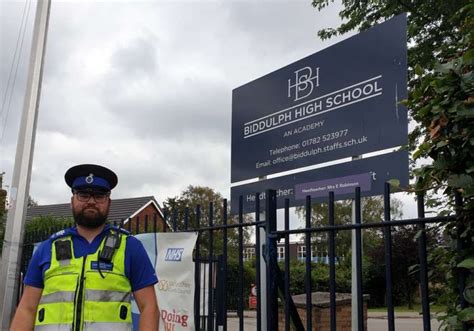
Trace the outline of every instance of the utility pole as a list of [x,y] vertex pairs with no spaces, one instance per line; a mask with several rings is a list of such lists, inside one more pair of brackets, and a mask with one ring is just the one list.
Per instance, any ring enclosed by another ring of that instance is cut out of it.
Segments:
[[29,190],[38,112],[40,97],[44,58],[51,0],[38,0],[35,19],[31,52],[29,66],[27,89],[25,95],[24,106],[21,121],[10,194],[10,207],[8,213],[7,222],[0,274],[0,322],[1,330],[8,330],[16,306],[19,284],[19,275],[23,241],[24,227]]

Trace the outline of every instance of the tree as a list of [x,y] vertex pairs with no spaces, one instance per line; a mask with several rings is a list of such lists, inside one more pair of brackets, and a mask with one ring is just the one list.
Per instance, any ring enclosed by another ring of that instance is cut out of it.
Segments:
[[[223,225],[224,212],[223,199],[222,195],[211,188],[207,187],[190,185],[182,192],[180,196],[165,199],[164,204],[168,219],[172,224],[176,219],[177,229],[182,230],[185,228],[185,216],[188,215],[188,222],[189,229],[207,227],[209,226],[210,214],[210,204],[212,203],[213,210],[212,217],[213,225]],[[235,249],[229,249],[229,258],[237,258],[238,251],[234,248],[238,247],[238,230],[234,228],[228,230],[228,246]],[[223,245],[222,231],[214,231],[214,254],[221,254]],[[201,254],[207,252],[209,241],[209,231],[200,232]],[[230,207],[228,204],[227,208],[228,224],[237,223],[238,221],[236,217],[230,215]],[[248,243],[250,234],[244,227],[243,236],[243,240],[244,244]],[[198,221],[196,210],[197,205],[200,211],[199,223]],[[250,221],[250,217],[245,217],[244,222]]]
[[[408,38],[410,46],[408,56],[409,76],[411,82],[415,75],[414,69],[417,64],[422,64],[429,69],[433,69],[437,62],[442,62],[445,58],[446,52],[451,50],[451,46],[459,41],[464,37],[460,33],[460,23],[459,18],[453,19],[460,9],[469,4],[470,0],[455,0],[451,1],[435,0],[431,1],[419,0],[396,0],[392,1],[356,0],[342,0],[343,10],[338,14],[344,22],[338,28],[328,28],[318,31],[318,36],[323,40],[354,30],[363,31],[394,16],[405,12],[408,13]],[[327,7],[331,1],[327,0],[313,0],[312,5],[320,11]]]
[[[376,222],[382,220],[384,216],[383,201],[382,197],[378,196],[362,198],[362,222]],[[352,200],[341,200],[334,203],[334,221],[335,225],[350,224],[352,219]],[[314,227],[328,225],[328,203],[313,203],[311,209],[311,225]],[[338,231],[336,239],[336,256],[341,257],[350,256],[351,246],[351,231]],[[374,245],[374,241],[380,241],[382,236],[382,230],[378,229],[369,229],[364,231],[364,249],[370,245]],[[328,237],[326,233],[316,235],[313,240],[315,249],[319,252],[328,252]],[[401,202],[396,199],[391,199],[391,211],[392,219],[400,219],[402,215],[401,206]],[[304,219],[306,212],[305,207],[301,206],[296,208],[296,212],[300,219]]]
[[35,244],[45,240],[50,237],[53,233],[66,228],[74,224],[72,217],[68,218],[59,217],[55,217],[51,215],[43,216],[35,217],[30,221],[25,224],[25,234],[23,244],[23,249],[21,261],[21,271],[25,271],[32,256]]
[[3,244],[5,235],[6,227],[6,212],[5,214],[0,216],[0,255],[2,252],[3,248]]
[[[408,309],[413,309],[413,305],[417,289],[419,285],[419,250],[417,240],[418,230],[414,225],[392,228],[392,281],[393,301],[394,305],[400,305],[407,304]],[[383,241],[379,241],[365,252],[368,258],[367,265],[364,269],[364,284],[370,292],[370,299],[373,304],[380,306],[385,305],[386,286],[385,281],[385,250]],[[441,243],[437,233],[436,228],[432,228],[427,231],[427,242],[428,250],[434,250]],[[438,278],[433,277],[431,280],[432,284],[438,286],[440,283]],[[436,270],[437,265],[430,261],[429,266],[432,270]]]
[[37,233],[45,233],[46,235],[50,235],[57,231],[74,225],[74,221],[72,217],[55,217],[51,215],[45,216],[38,216],[33,218],[25,224],[25,235],[33,235]]
[[3,174],[5,173],[0,173],[0,221],[2,221],[6,214],[6,202],[7,192],[4,188],[3,190]]
[[[364,292],[370,294],[370,304],[374,306],[380,306],[385,303],[384,298],[386,289],[385,280],[385,266],[383,230],[379,228],[363,230],[363,249],[364,253],[363,268],[363,282]],[[399,304],[411,302],[417,282],[413,277],[409,277],[408,273],[409,267],[417,262],[416,245],[412,240],[417,231],[412,233],[412,238],[406,235],[403,241],[399,239],[401,235],[407,233],[406,229],[392,229],[392,239],[394,255],[392,264],[397,266],[394,270],[394,278],[401,279],[394,284],[395,292],[394,297]],[[339,261],[338,266],[343,270],[349,270],[347,282],[350,282],[352,231],[337,231],[336,238],[336,256]],[[362,198],[362,223],[379,222],[384,219],[384,202],[381,196]],[[335,201],[334,209],[335,225],[350,224],[352,219],[352,200],[347,200]],[[311,226],[319,227],[328,225],[328,203],[314,203],[311,209]],[[318,252],[327,252],[329,247],[327,233],[323,233],[312,239],[314,249]],[[401,201],[391,198],[391,219],[401,219],[403,214]],[[306,212],[305,207],[296,207],[300,219],[305,217]],[[403,260],[396,258],[408,252],[412,258]],[[415,246],[415,250],[408,250],[404,248]]]
[[[474,321],[474,245],[472,239],[474,235],[474,132],[474,83],[473,67],[474,57],[474,4],[468,0],[443,1],[439,0],[428,1],[416,0],[379,1],[371,0],[343,0],[343,9],[339,14],[344,21],[338,28],[321,30],[317,34],[323,39],[355,29],[361,31],[403,12],[408,12],[408,34],[409,96],[405,103],[409,108],[411,116],[418,124],[409,137],[409,148],[414,151],[413,160],[424,158],[433,162],[413,169],[413,174],[416,178],[416,184],[411,190],[419,193],[423,192],[436,193],[441,191],[446,199],[429,199],[429,205],[442,208],[444,213],[457,208],[457,220],[446,227],[446,236],[449,240],[449,250],[443,250],[445,257],[440,259],[449,265],[446,273],[447,291],[442,297],[449,297],[443,324],[445,328],[459,329],[462,322],[469,322],[472,328]],[[467,290],[462,294],[468,306],[464,309],[459,306],[460,298],[458,283],[460,278],[465,279]],[[313,0],[313,6],[322,11],[329,4],[329,0]],[[455,195],[461,196],[465,201],[462,207],[455,207]]]
[[29,195],[28,197],[27,206],[28,208],[38,206],[38,202],[35,200]]

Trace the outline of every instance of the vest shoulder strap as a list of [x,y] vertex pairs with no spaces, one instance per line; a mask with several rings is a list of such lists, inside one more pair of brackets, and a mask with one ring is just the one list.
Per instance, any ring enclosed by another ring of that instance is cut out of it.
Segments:
[[102,249],[99,254],[99,260],[106,262],[110,262],[112,259],[116,250],[119,248],[123,237],[127,238],[126,237],[130,236],[130,233],[118,227],[111,227],[108,233],[103,240]]
[[131,236],[132,234],[128,231],[121,227],[115,226],[111,226],[110,229],[114,231],[116,231],[126,236]]
[[66,237],[70,235],[68,229],[63,229],[51,235],[49,239],[54,240]]

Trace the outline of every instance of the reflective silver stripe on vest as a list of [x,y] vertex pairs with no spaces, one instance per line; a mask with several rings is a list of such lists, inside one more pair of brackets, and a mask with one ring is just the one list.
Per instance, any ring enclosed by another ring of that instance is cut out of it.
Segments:
[[85,293],[85,300],[88,301],[111,302],[124,302],[129,303],[131,300],[131,296],[130,292],[113,291],[97,290],[92,290],[88,289]]
[[34,329],[36,331],[71,331],[72,329],[72,325],[70,324],[49,324],[45,325],[36,325]]
[[132,324],[130,323],[122,323],[100,322],[85,322],[84,324],[83,331],[103,331],[107,330],[120,331],[131,331],[132,329]]
[[61,292],[57,292],[41,296],[40,304],[45,304],[61,302],[74,302],[75,291],[62,291]]
[[58,261],[61,266],[69,266],[71,263],[71,259],[66,259],[64,260],[60,260]]

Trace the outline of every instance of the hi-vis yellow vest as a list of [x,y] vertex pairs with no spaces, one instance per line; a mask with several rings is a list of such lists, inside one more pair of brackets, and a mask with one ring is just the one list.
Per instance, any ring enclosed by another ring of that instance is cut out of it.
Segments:
[[[99,274],[98,256],[104,245],[106,236],[102,241],[96,253],[79,258],[74,257],[73,245],[71,237],[67,236],[54,240],[52,244],[51,267],[45,272],[44,281],[44,287],[41,299],[37,309],[35,324],[35,330],[46,331],[101,331],[108,330],[119,331],[132,330],[131,309],[131,285],[125,274],[125,258],[126,236],[119,232],[120,238],[120,245],[115,251],[111,263],[100,262],[100,270],[104,278]],[[56,257],[56,240],[69,241],[72,252],[72,258],[59,260]]]

